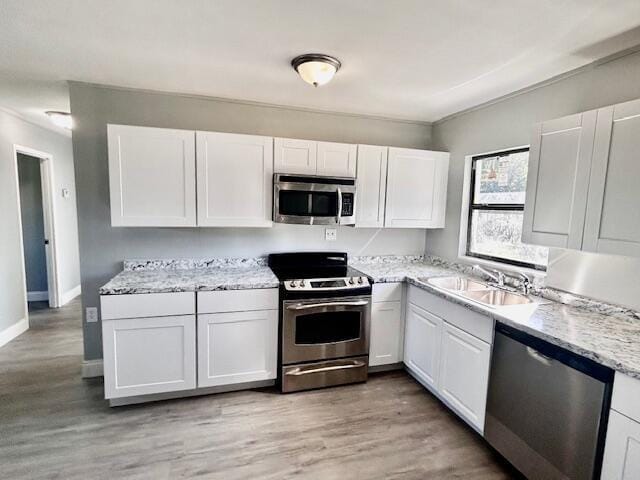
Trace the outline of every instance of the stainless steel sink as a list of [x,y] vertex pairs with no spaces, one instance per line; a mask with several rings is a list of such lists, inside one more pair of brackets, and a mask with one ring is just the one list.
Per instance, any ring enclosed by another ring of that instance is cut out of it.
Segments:
[[488,289],[490,290],[468,291],[462,291],[457,293],[461,296],[489,306],[498,306],[519,305],[535,303],[531,299],[523,295],[502,290],[494,289]]
[[461,291],[472,291],[485,290],[489,288],[486,284],[462,277],[453,276],[451,277],[436,277],[427,279],[426,282],[436,287],[452,291],[460,292]]

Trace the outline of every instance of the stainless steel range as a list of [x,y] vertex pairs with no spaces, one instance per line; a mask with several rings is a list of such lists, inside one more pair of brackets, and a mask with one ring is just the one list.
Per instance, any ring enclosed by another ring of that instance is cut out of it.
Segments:
[[372,282],[367,276],[348,266],[346,253],[313,252],[273,254],[269,256],[269,265],[280,281],[280,302],[279,384],[283,393],[364,381],[367,380]]

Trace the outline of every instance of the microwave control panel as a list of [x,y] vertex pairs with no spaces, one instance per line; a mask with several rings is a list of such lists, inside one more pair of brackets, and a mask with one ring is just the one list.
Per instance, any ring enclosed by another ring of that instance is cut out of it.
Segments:
[[343,193],[342,196],[342,205],[341,216],[354,216],[354,193]]

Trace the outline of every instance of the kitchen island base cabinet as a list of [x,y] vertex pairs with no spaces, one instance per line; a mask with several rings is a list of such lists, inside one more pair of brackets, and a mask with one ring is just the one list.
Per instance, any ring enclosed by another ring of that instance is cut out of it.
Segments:
[[277,348],[278,310],[266,310],[264,311],[252,311],[208,314],[198,315],[198,387],[209,387],[275,379],[277,372]]
[[195,314],[174,316],[103,320],[104,378],[105,398],[109,399],[193,389],[196,385],[196,338]]

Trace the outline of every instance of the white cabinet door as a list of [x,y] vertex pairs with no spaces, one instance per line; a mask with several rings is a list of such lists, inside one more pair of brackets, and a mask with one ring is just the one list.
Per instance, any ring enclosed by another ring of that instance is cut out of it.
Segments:
[[195,133],[191,131],[117,125],[108,125],[108,149],[111,219],[112,226],[132,226],[179,227],[196,226]]
[[264,310],[257,311],[208,314],[198,315],[198,387],[226,385],[272,379],[276,379],[277,365],[278,310]]
[[404,363],[425,385],[437,390],[438,380],[441,342],[442,320],[416,305],[409,303],[406,315],[404,354]]
[[105,399],[109,399],[192,389],[196,388],[196,320],[194,315],[156,317],[110,320],[102,320]]
[[611,409],[609,418],[601,478],[603,480],[635,480],[640,479],[640,423],[637,422]]
[[316,173],[320,175],[342,177],[356,177],[356,170],[357,146],[350,144],[326,142],[317,142],[317,166]]
[[444,322],[442,333],[442,344],[439,381],[439,392],[450,405],[454,409],[482,433],[484,427],[490,358],[490,345],[465,332],[454,326]]
[[299,174],[315,175],[317,168],[317,142],[306,140],[279,138],[274,138],[274,170],[276,173]]
[[640,161],[638,155],[640,151],[640,100],[636,100],[598,110],[596,133],[588,197],[587,217],[584,234],[584,250],[601,253],[640,256],[640,193],[637,183],[640,178]]
[[380,228],[384,226],[384,221],[387,175],[387,163],[388,147],[365,145],[357,145],[357,190],[356,213],[356,227],[367,227]]
[[263,227],[272,227],[273,141],[270,137],[211,132],[197,132],[196,141],[197,148],[198,190],[198,226]]
[[402,343],[402,313],[401,302],[396,301],[392,302],[372,303],[370,338],[369,366],[385,365],[397,363],[402,361],[402,352],[403,348]]
[[589,188],[589,177],[596,120],[596,110],[536,124],[532,135],[528,174],[522,238],[523,242],[553,247],[580,249],[582,245],[582,239],[585,217],[587,193]]
[[398,228],[444,228],[449,158],[449,153],[389,147],[386,199],[385,227]]

